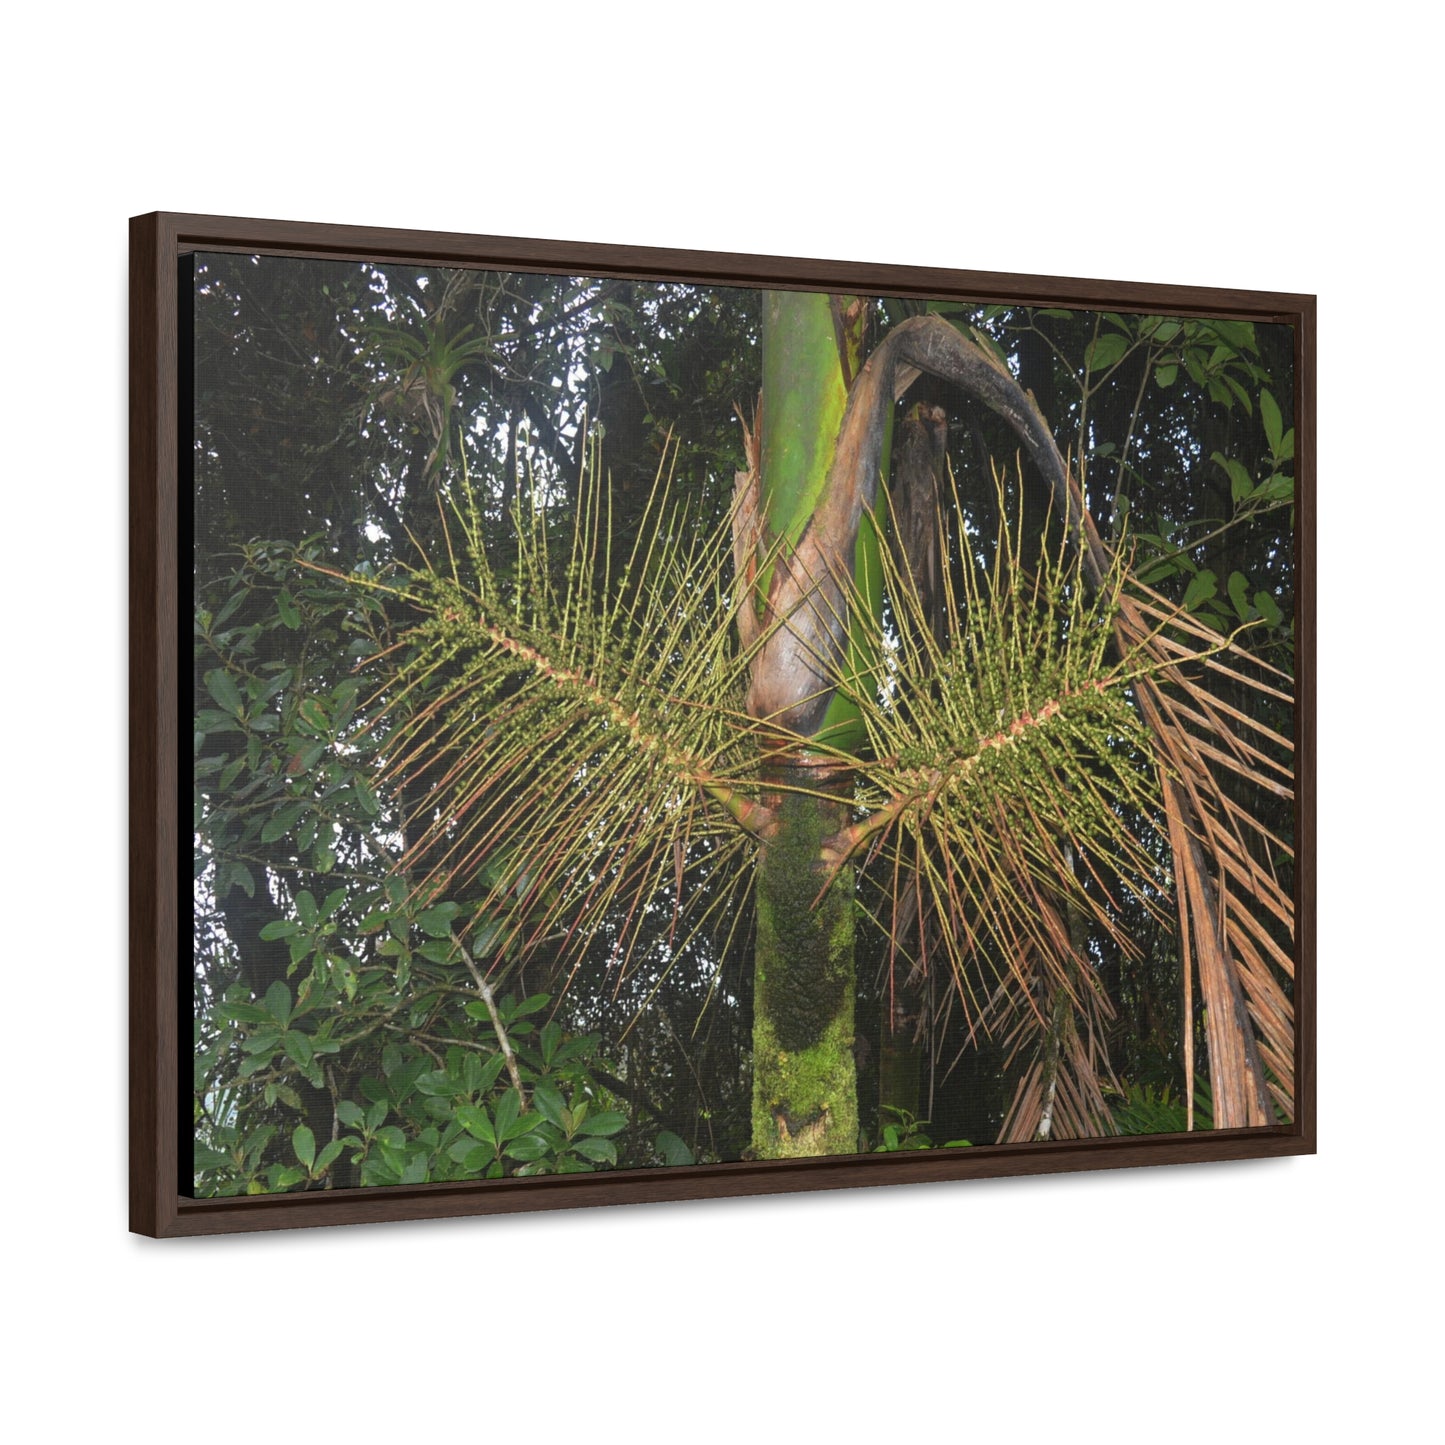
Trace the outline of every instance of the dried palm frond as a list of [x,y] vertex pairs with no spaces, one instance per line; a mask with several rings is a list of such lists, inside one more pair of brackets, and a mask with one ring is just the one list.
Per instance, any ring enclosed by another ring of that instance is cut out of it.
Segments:
[[1274,1122],[1265,1084],[1286,1113],[1292,1096],[1292,1019],[1286,990],[1291,898],[1266,860],[1285,848],[1219,776],[1289,796],[1288,742],[1220,695],[1222,681],[1286,702],[1288,679],[1253,664],[1236,641],[1208,628],[1132,580],[1124,559],[1098,545],[1044,554],[1031,572],[1022,554],[1021,531],[1004,526],[986,585],[972,566],[963,567],[963,595],[947,597],[946,615],[959,621],[955,635],[935,642],[910,573],[885,561],[885,585],[899,619],[888,693],[871,711],[873,760],[862,765],[864,818],[832,842],[834,857],[865,854],[893,883],[885,912],[891,963],[915,940],[905,965],[914,976],[941,961],[953,979],[971,1028],[1004,1034],[1011,1070],[1023,1070],[1002,1137],[1009,1139],[1112,1133],[1105,1095],[1116,1087],[1104,1045],[1112,1010],[1087,943],[1091,933],[1108,938],[1126,959],[1139,953],[1122,921],[1122,893],[1157,916],[1173,899],[1184,945],[1186,1079],[1193,1076],[1191,977],[1198,966],[1218,1127]]
[[[1293,976],[1293,896],[1273,865],[1275,857],[1292,857],[1292,845],[1276,836],[1241,800],[1252,788],[1292,802],[1291,740],[1218,694],[1227,690],[1259,703],[1291,706],[1290,680],[1192,620],[1178,618],[1160,598],[1138,587],[1122,604],[1115,626],[1119,636],[1145,648],[1162,666],[1138,688],[1139,707],[1154,737],[1160,761],[1180,920],[1186,1001],[1190,999],[1194,968],[1199,972],[1216,1128],[1273,1124],[1278,1110],[1292,1117],[1294,1089],[1294,1016],[1288,982]],[[1187,1052],[1184,1069],[1192,1114],[1193,1058]],[[1211,654],[1196,665],[1191,655],[1200,642],[1211,645]]]

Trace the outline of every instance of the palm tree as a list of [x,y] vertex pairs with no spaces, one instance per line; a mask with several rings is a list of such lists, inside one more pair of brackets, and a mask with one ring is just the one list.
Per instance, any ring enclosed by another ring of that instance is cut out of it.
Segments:
[[[1097,963],[1100,939],[1125,956],[1134,948],[1126,915],[1171,918],[1183,963],[1182,1046],[1192,1128],[1196,1004],[1201,1003],[1214,1127],[1261,1125],[1293,1111],[1290,894],[1273,867],[1286,845],[1246,803],[1254,789],[1289,796],[1288,744],[1253,703],[1288,704],[1288,679],[1138,580],[1126,544],[1106,545],[1039,409],[989,347],[935,314],[903,319],[866,353],[868,307],[862,299],[770,291],[763,304],[763,387],[728,528],[705,532],[669,504],[665,465],[628,562],[614,570],[608,502],[596,453],[564,557],[541,510],[517,510],[518,555],[501,569],[488,558],[478,504],[463,480],[451,488],[440,555],[398,581],[369,581],[415,608],[415,624],[384,660],[389,769],[413,800],[403,863],[429,895],[475,895],[462,945],[479,981],[492,961],[609,942],[612,968],[661,970],[703,932],[727,938],[754,905],[753,1152],[764,1158],[855,1152],[860,1134],[854,1045],[857,930],[880,926],[897,991],[944,979],[971,1027],[1004,1039],[1016,1088],[1002,1138],[1084,1137],[1111,1131],[1110,998]],[[1052,524],[1026,535],[1016,505],[1022,479],[997,471],[999,535],[971,536],[937,443],[938,412],[924,406],[894,427],[895,403],[926,374],[1005,419],[1048,486]],[[865,908],[857,879],[877,880]]]

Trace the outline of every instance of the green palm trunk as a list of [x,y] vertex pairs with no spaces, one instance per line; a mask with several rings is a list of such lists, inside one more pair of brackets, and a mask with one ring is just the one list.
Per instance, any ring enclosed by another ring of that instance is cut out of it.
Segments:
[[[853,749],[862,741],[862,723],[849,689],[836,690],[840,661],[845,678],[867,677],[874,660],[849,621],[846,594],[877,610],[880,578],[877,536],[871,518],[841,519],[825,505],[829,472],[847,398],[844,357],[851,375],[859,367],[859,337],[845,300],[807,293],[771,292],[764,297],[760,510],[763,551],[777,558],[759,577],[759,596],[775,608],[762,618],[799,645],[764,648],[753,667],[752,707],[759,718],[776,718],[820,746],[818,753],[794,744],[768,773],[766,802],[778,824],[759,852],[753,1069],[753,1149],[759,1158],[779,1158],[855,1152],[859,1144],[854,1029],[855,986],[853,868],[826,869],[822,843],[848,825],[851,776],[828,763],[824,748]],[[841,558],[854,581],[840,592],[837,584]]]

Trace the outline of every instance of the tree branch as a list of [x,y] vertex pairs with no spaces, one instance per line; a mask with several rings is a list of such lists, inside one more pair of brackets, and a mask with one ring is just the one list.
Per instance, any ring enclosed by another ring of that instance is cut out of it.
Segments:
[[497,1008],[493,993],[484,975],[469,952],[456,933],[452,931],[451,939],[472,976],[478,992],[488,1012],[501,1049],[510,1078],[524,1112],[530,1107],[523,1085],[518,1064]]

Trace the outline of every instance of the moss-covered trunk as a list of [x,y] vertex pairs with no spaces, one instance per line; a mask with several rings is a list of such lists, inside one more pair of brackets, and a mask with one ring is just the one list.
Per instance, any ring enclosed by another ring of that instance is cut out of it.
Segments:
[[[821,842],[849,823],[847,800],[779,790],[767,799],[779,822],[775,837],[763,847],[759,858],[753,1068],[753,1147],[759,1158],[786,1158],[857,1152],[858,1121],[854,1028],[855,985],[853,869],[846,865],[830,879],[821,860]],[[780,768],[776,781],[782,787],[818,788],[816,767]]]
[[[759,621],[770,631],[755,661],[748,704],[754,714],[810,741],[838,748],[857,747],[863,734],[855,700],[836,688],[840,677],[866,675],[871,660],[848,616],[857,598],[876,608],[879,582],[878,539],[870,519],[828,504],[831,466],[850,381],[859,367],[865,307],[846,298],[772,291],[764,296],[761,461],[758,498],[762,530]],[[768,798],[777,826],[760,850],[755,972],[753,1150],[761,1159],[857,1152],[857,1082],[854,1050],[855,906],[852,866],[825,872],[821,844],[849,823],[849,781],[798,742],[779,760]],[[836,796],[827,794],[824,779],[831,775]]]

